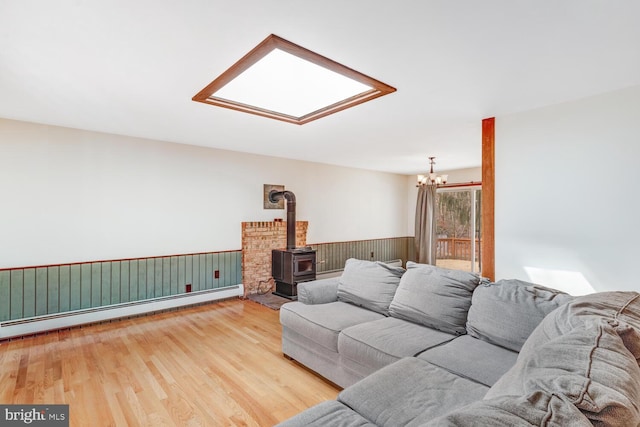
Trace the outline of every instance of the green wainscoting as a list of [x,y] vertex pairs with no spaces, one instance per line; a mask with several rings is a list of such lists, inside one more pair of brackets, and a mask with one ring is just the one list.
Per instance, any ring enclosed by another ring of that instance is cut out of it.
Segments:
[[[123,303],[169,296],[185,293],[187,284],[191,284],[192,292],[236,285],[242,283],[241,264],[241,251],[216,252],[159,257],[68,264],[48,266],[5,269],[0,270],[0,321],[13,320]],[[217,279],[215,271],[220,272]]]
[[414,237],[399,237],[397,238],[389,238],[355,241],[335,242],[309,245],[317,251],[317,273],[324,273],[343,269],[347,259],[352,258],[377,261],[386,261],[400,259],[404,262],[414,259]]
[[[0,269],[0,321],[14,320],[92,308],[182,294],[186,292],[186,285],[191,284],[192,292],[232,286],[242,283],[241,250],[120,260],[88,262],[46,266]],[[383,261],[398,259],[405,261],[414,259],[413,237],[391,238],[311,244],[317,251],[317,273],[324,273],[343,269],[346,260],[350,258]]]

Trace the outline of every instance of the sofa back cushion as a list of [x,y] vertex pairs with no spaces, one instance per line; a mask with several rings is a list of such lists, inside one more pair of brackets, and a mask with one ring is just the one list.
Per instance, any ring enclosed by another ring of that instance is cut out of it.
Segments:
[[[640,331],[633,324],[639,320],[632,314],[639,312],[640,294],[633,292],[605,292],[579,297],[557,309],[546,317],[534,331],[524,345],[513,368],[497,381],[484,398],[491,399],[502,396],[524,395],[539,390],[566,397],[595,425],[619,426],[640,425],[640,368],[638,364],[640,357]],[[620,319],[635,320],[628,324]]]
[[548,314],[560,306],[570,301],[572,297],[564,292],[518,280],[501,280],[496,283],[489,282],[477,287],[474,291],[466,325],[467,333],[476,338],[519,352],[527,338],[544,318]]
[[342,275],[338,280],[337,297],[338,301],[348,302],[388,316],[388,309],[405,270],[401,267],[396,267],[377,261],[358,260],[353,258],[346,261],[344,270]]
[[460,335],[466,333],[465,325],[473,291],[480,282],[481,278],[476,274],[462,271],[445,269],[430,265],[407,262],[407,271],[402,277],[395,295],[389,307],[389,312],[391,316],[407,320],[446,332]]

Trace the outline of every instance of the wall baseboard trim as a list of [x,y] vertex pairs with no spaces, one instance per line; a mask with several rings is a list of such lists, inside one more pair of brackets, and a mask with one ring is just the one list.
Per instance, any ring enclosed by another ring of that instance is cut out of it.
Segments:
[[78,326],[85,324],[94,323],[159,311],[213,301],[243,296],[245,287],[241,284],[221,288],[138,301],[54,314],[39,316],[0,323],[0,340]]

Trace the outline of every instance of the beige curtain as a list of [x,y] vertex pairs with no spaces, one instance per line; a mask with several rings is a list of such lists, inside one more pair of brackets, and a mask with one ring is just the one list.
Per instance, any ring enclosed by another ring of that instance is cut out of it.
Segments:
[[436,185],[420,185],[418,191],[415,221],[415,246],[416,262],[435,265],[436,263],[436,247],[437,243],[436,226]]

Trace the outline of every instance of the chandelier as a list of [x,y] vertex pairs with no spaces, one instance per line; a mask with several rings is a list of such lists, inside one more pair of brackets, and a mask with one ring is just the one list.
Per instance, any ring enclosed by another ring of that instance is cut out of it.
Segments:
[[448,176],[445,174],[441,175],[437,175],[434,171],[435,157],[429,157],[430,167],[430,172],[427,174],[422,174],[417,176],[418,182],[417,186],[424,185],[439,185],[446,184]]

